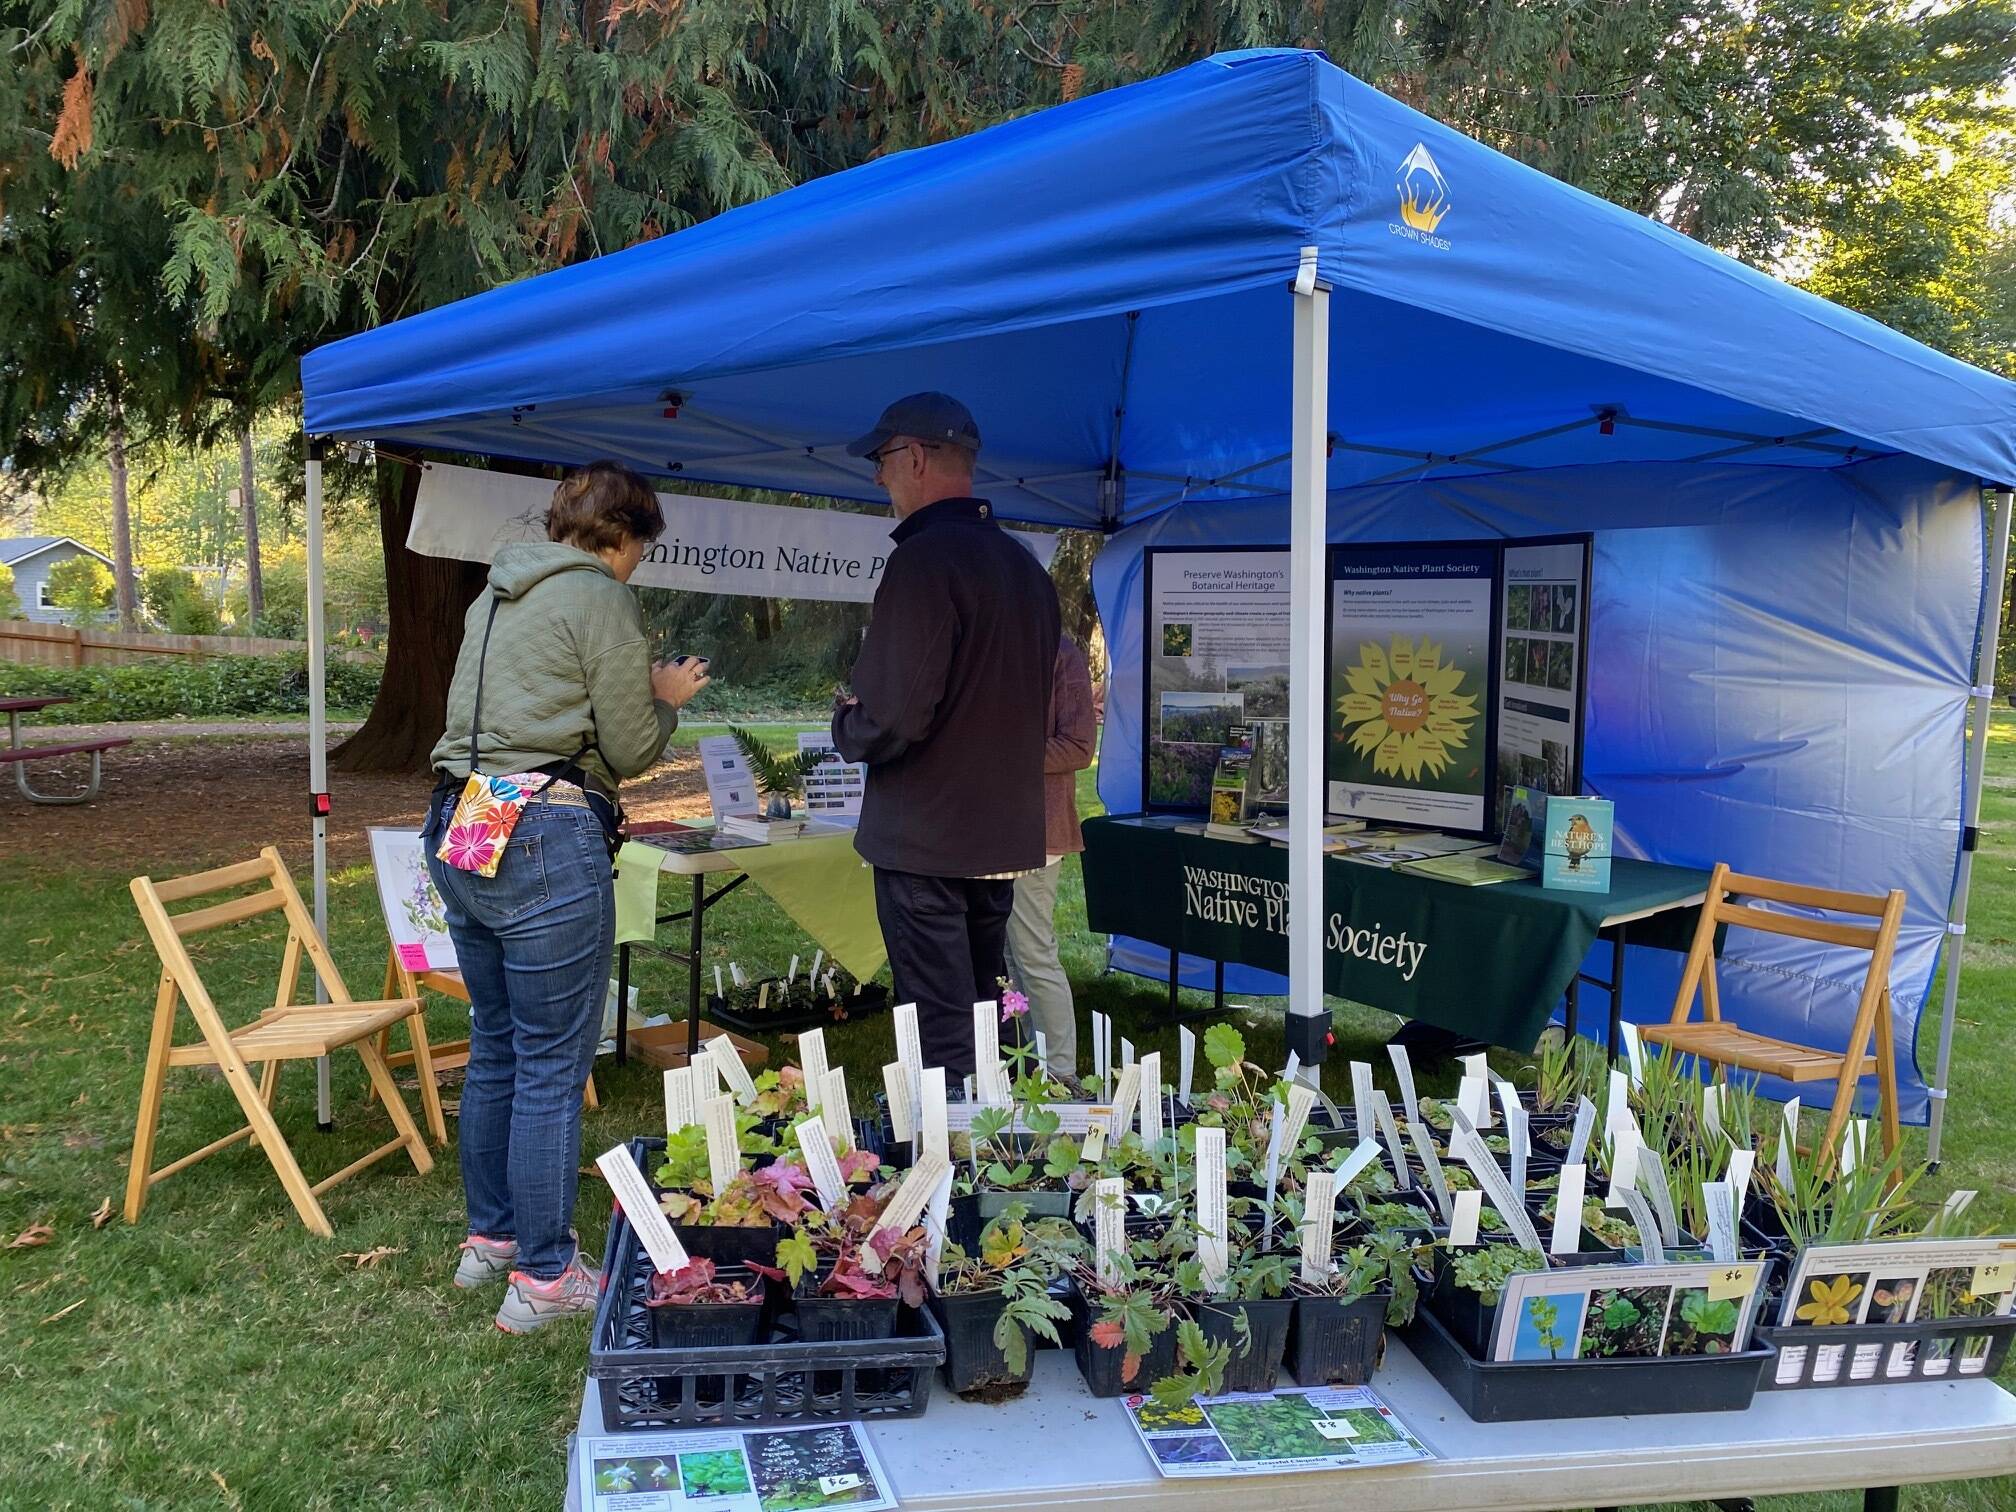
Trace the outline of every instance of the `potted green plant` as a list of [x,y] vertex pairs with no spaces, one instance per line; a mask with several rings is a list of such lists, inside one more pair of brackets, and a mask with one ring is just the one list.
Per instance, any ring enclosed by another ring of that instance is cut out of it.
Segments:
[[651,1322],[654,1344],[660,1348],[728,1347],[754,1344],[762,1333],[765,1298],[761,1282],[747,1270],[719,1267],[706,1257],[693,1257],[677,1272],[655,1272],[648,1283],[644,1304]]
[[1297,1272],[1289,1286],[1294,1303],[1287,1343],[1287,1363],[1298,1384],[1364,1384],[1376,1367],[1383,1347],[1384,1331],[1395,1297],[1396,1278],[1406,1288],[1410,1315],[1414,1284],[1410,1273],[1414,1247],[1403,1234],[1387,1232],[1343,1252],[1326,1278],[1312,1282]]
[[926,1301],[946,1337],[946,1376],[953,1393],[988,1400],[1007,1400],[1026,1389],[1031,1366],[1030,1333],[1059,1344],[1056,1323],[1069,1318],[1071,1309],[1048,1294],[1051,1280],[1068,1269],[1082,1251],[1082,1240],[1069,1222],[1056,1218],[1029,1220],[1025,1207],[1014,1201],[984,1226],[972,1251],[948,1240],[944,1247],[937,1286]]
[[826,759],[826,751],[804,750],[788,754],[776,754],[760,737],[743,728],[731,726],[728,731],[749,769],[752,780],[765,799],[764,818],[769,819],[792,819],[794,802],[803,800],[804,778]]
[[794,1162],[775,1160],[760,1169],[740,1171],[718,1195],[704,1176],[683,1190],[661,1192],[659,1203],[688,1253],[726,1265],[744,1266],[771,1261],[782,1228],[799,1220],[809,1205],[805,1194],[813,1188],[809,1172]]
[[1287,1336],[1295,1304],[1287,1290],[1297,1268],[1294,1255],[1270,1249],[1236,1222],[1232,1225],[1226,1274],[1218,1287],[1207,1288],[1195,1261],[1177,1268],[1178,1284],[1207,1343],[1229,1347],[1222,1389],[1235,1392],[1271,1390],[1286,1352]]
[[1456,1340],[1478,1359],[1488,1359],[1503,1287],[1511,1275],[1547,1269],[1548,1263],[1544,1254],[1509,1243],[1488,1243],[1454,1253],[1438,1268],[1427,1304]]
[[757,1267],[789,1286],[802,1338],[807,1341],[888,1338],[894,1334],[899,1304],[918,1308],[924,1304],[928,1235],[924,1227],[874,1229],[896,1188],[890,1183],[876,1191],[854,1194],[835,1214],[811,1206],[777,1243],[775,1268]]
[[1176,1285],[1166,1263],[1164,1233],[1132,1239],[1114,1260],[1112,1277],[1102,1279],[1096,1266],[1081,1258],[1072,1271],[1072,1301],[1077,1323],[1075,1354],[1081,1377],[1090,1395],[1108,1398],[1173,1373],[1176,1363],[1176,1326],[1182,1317]]

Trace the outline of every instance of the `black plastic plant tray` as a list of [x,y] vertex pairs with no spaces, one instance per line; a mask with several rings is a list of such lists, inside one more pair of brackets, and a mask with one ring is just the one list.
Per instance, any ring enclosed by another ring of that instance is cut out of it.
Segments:
[[1832,1325],[1824,1327],[1757,1328],[1756,1336],[1776,1346],[1779,1356],[1761,1383],[1762,1390],[1876,1386],[1995,1377],[2002,1369],[2016,1335],[2016,1317],[1954,1318],[1890,1325]]
[[604,1289],[593,1321],[587,1374],[596,1384],[607,1431],[642,1431],[697,1427],[744,1427],[807,1422],[907,1418],[921,1415],[928,1405],[933,1378],[946,1357],[944,1335],[926,1311],[902,1309],[894,1338],[805,1343],[789,1333],[773,1342],[731,1347],[664,1349],[653,1348],[651,1322],[642,1301],[649,1281],[650,1261],[620,1209],[612,1217],[604,1270]]
[[1477,1360],[1424,1306],[1402,1335],[1413,1354],[1468,1416],[1478,1423],[1747,1410],[1777,1351],[1760,1340],[1743,1353],[1667,1359],[1615,1359],[1548,1362],[1493,1362]]
[[758,1013],[751,1004],[747,1009],[739,1009],[724,998],[710,996],[707,1000],[706,1018],[730,1029],[754,1035],[794,1032],[841,1022],[852,1023],[886,1010],[890,1003],[888,992],[878,984],[870,984],[843,999],[846,1015],[845,1020],[835,1020],[830,1003],[796,1006],[788,1011],[774,1010]]

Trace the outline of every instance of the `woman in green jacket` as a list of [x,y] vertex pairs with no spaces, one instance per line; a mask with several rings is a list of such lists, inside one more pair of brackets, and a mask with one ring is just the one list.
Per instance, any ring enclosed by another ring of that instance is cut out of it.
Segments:
[[[677,723],[677,709],[708,683],[703,661],[693,657],[653,666],[636,598],[623,586],[666,526],[656,497],[644,479],[614,463],[595,463],[571,475],[557,489],[547,517],[548,542],[509,543],[497,553],[486,588],[470,607],[447,705],[446,732],[431,755],[439,777],[425,831],[425,848],[472,1004],[470,1054],[460,1108],[460,1153],[469,1221],[454,1281],[466,1289],[509,1278],[495,1323],[506,1332],[530,1332],[556,1317],[594,1309],[600,1277],[581,1256],[571,1228],[579,1159],[581,1094],[600,1037],[615,918],[608,834],[613,833],[616,785],[657,763]],[[457,799],[472,770],[533,792],[490,877],[469,867],[483,858],[480,831],[451,823]]]

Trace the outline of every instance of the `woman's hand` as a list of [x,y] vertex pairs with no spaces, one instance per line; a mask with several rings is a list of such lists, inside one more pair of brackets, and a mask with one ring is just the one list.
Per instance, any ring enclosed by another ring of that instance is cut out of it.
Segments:
[[679,709],[711,682],[706,670],[708,663],[704,658],[688,656],[682,660],[657,663],[652,667],[651,680],[654,697]]

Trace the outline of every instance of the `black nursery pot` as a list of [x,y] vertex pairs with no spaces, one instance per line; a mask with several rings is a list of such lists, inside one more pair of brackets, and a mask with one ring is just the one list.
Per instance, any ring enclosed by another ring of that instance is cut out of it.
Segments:
[[1076,1194],[1067,1190],[1040,1190],[1036,1191],[985,1191],[954,1196],[949,1203],[945,1236],[970,1254],[978,1248],[981,1230],[1011,1204],[1021,1202],[1027,1209],[1029,1218],[1056,1217],[1069,1218]]
[[1450,1266],[1438,1266],[1432,1286],[1424,1290],[1422,1299],[1453,1338],[1478,1359],[1490,1359],[1491,1343],[1496,1324],[1498,1303],[1485,1304],[1479,1293],[1456,1284]]
[[993,1342],[994,1328],[1006,1306],[1006,1296],[999,1290],[947,1297],[931,1296],[926,1301],[946,1340],[945,1374],[949,1388],[957,1395],[980,1395],[994,1401],[1017,1397],[1026,1389],[1034,1359],[1033,1341],[1022,1371],[1012,1373],[1002,1352]]
[[831,1272],[829,1267],[806,1277],[793,1297],[793,1309],[798,1319],[800,1338],[805,1342],[874,1340],[894,1337],[899,1299],[859,1298],[818,1295],[817,1289]]
[[1390,1292],[1382,1291],[1349,1301],[1333,1297],[1305,1296],[1295,1298],[1287,1349],[1287,1365],[1299,1385],[1309,1387],[1330,1384],[1359,1385],[1366,1383],[1376,1369],[1383,1346],[1384,1328]]
[[763,1333],[766,1302],[759,1287],[756,1297],[745,1303],[648,1304],[655,1348],[676,1349],[748,1346],[757,1342]]
[[1176,1373],[1176,1330],[1174,1320],[1152,1339],[1150,1351],[1140,1359],[1139,1367],[1131,1381],[1123,1379],[1125,1346],[1103,1347],[1094,1342],[1089,1334],[1094,1320],[1094,1307],[1074,1283],[1069,1294],[1076,1324],[1075,1357],[1084,1385],[1091,1396],[1103,1398],[1115,1397],[1131,1391],[1144,1391],[1151,1382]]
[[776,1248],[784,1229],[775,1223],[758,1226],[675,1225],[672,1230],[690,1257],[710,1259],[718,1267],[747,1267],[751,1262],[767,1266],[776,1265]]
[[[1295,1304],[1294,1298],[1285,1298],[1230,1302],[1207,1301],[1196,1304],[1197,1321],[1206,1341],[1230,1343],[1233,1353],[1226,1367],[1222,1389],[1226,1392],[1265,1392],[1273,1390],[1285,1352]],[[1250,1349],[1243,1358],[1239,1355],[1237,1318],[1241,1310],[1246,1314],[1250,1336]]]

